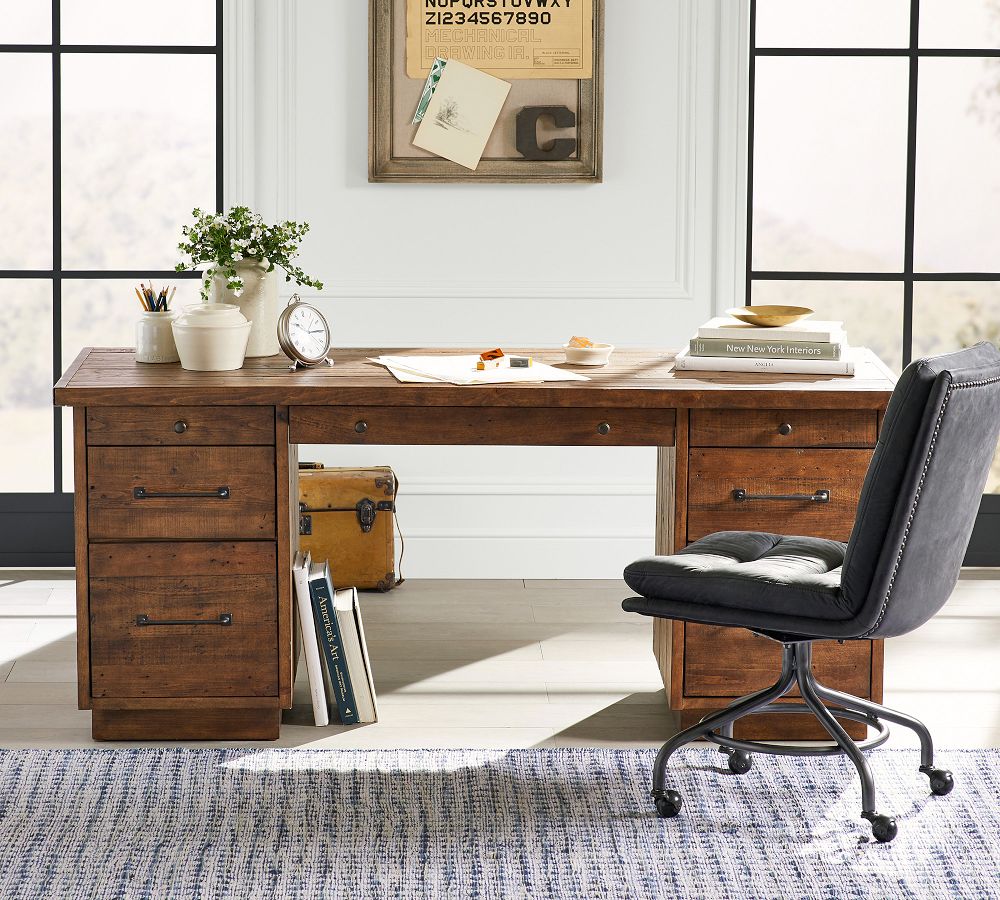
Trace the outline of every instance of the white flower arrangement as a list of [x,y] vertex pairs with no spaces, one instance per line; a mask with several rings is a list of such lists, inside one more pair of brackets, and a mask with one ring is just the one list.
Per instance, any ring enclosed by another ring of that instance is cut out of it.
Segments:
[[216,275],[225,276],[227,288],[239,296],[245,286],[235,267],[239,262],[254,261],[265,267],[268,273],[278,267],[284,270],[286,282],[294,280],[297,285],[322,289],[323,283],[309,277],[291,260],[298,255],[300,242],[309,229],[308,223],[285,222],[268,226],[260,215],[243,206],[230,208],[227,214],[205,213],[197,208],[193,210],[194,224],[181,227],[184,238],[177,248],[188,258],[175,266],[175,271],[183,271],[207,264],[201,291],[202,300],[207,301],[211,282]]

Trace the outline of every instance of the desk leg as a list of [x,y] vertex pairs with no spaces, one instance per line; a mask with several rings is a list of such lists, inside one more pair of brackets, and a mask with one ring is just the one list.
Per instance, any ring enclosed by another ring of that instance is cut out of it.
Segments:
[[659,447],[657,451],[655,551],[657,555],[669,555],[675,551],[676,508],[676,447]]
[[279,697],[282,708],[290,709],[293,705],[295,670],[299,650],[292,580],[292,562],[298,547],[298,444],[289,443],[289,416],[287,407],[276,407],[276,460],[277,549],[279,674]]
[[[677,410],[676,447],[658,447],[656,493],[655,552],[659,555],[668,555],[685,545],[686,525],[688,434],[688,410]],[[669,620],[653,618],[653,648],[670,708],[679,709],[682,704],[683,680],[683,624]]]

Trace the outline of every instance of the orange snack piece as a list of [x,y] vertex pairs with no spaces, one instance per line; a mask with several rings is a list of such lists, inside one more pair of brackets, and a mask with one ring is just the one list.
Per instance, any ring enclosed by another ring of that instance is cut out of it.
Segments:
[[587,337],[573,336],[568,343],[568,346],[578,348],[590,348],[594,346],[594,342]]

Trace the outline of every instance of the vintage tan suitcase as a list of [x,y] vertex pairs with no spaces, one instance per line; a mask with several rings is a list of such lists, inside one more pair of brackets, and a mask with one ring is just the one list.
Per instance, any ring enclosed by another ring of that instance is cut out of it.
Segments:
[[299,469],[299,538],[301,551],[311,551],[313,561],[329,560],[334,583],[337,588],[354,586],[360,589],[390,590],[403,580],[396,575],[394,540],[395,506],[397,483],[394,473],[389,467],[366,468],[328,468],[316,463],[301,463]]

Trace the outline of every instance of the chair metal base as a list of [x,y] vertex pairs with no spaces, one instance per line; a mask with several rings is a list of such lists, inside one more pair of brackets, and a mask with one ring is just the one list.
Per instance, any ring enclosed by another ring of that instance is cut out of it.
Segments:
[[[880,746],[888,739],[889,730],[882,720],[908,727],[918,735],[921,747],[920,771],[929,776],[932,793],[944,796],[954,787],[952,773],[933,767],[933,741],[927,728],[916,719],[873,702],[824,687],[816,680],[812,670],[812,641],[783,643],[781,675],[773,685],[737,700],[724,709],[709,715],[693,726],[677,734],[661,748],[654,764],[652,794],[661,817],[674,817],[680,812],[682,799],[678,791],[666,788],[666,771],[668,760],[675,750],[695,740],[704,739],[718,744],[721,752],[727,755],[730,769],[734,774],[743,774],[751,769],[753,752],[792,756],[824,756],[846,754],[855,766],[862,785],[862,817],[871,823],[873,835],[879,842],[890,842],[897,833],[896,819],[876,812],[874,780],[863,752]],[[835,742],[823,747],[802,747],[733,738],[733,723],[744,716],[763,713],[812,712]],[[876,735],[858,744],[853,741],[836,717],[864,723],[876,730]],[[804,703],[775,703],[797,685]]]

